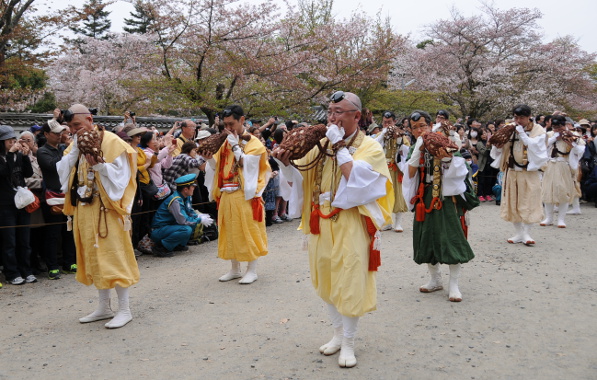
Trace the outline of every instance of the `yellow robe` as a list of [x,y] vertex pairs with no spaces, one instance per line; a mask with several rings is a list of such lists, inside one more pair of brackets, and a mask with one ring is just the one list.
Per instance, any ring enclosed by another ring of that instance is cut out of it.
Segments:
[[[397,152],[396,141],[395,139],[393,149],[388,148],[389,142],[385,141],[384,151],[386,155],[386,160],[390,173],[394,190],[394,195],[395,201],[392,213],[400,213],[407,212],[408,208],[405,200],[403,196],[402,187],[402,181],[398,181],[398,178],[403,174],[398,167],[395,159]],[[410,146],[410,142],[407,137],[404,136],[399,138],[402,139],[402,143],[407,146]]]
[[[105,131],[101,147],[105,162],[110,163],[126,151],[128,157],[128,163],[130,167],[131,177],[122,198],[117,201],[112,201],[108,196],[102,185],[99,173],[95,172],[95,182],[98,195],[93,197],[92,203],[83,205],[79,201],[76,207],[71,206],[70,191],[66,191],[64,214],[73,216],[73,231],[76,249],[77,272],[76,280],[86,285],[94,284],[98,289],[110,289],[118,285],[122,287],[128,287],[138,282],[140,276],[131,241],[130,231],[125,231],[125,221],[130,224],[130,209],[136,190],[136,153],[134,149],[114,134]],[[79,169],[86,173],[89,166],[85,158],[79,157]],[[69,178],[69,190],[76,176],[74,165]],[[108,211],[100,215],[100,208],[102,204]],[[70,151],[70,147],[65,152],[65,156]],[[108,233],[105,238],[99,236]]]
[[[356,317],[376,309],[376,272],[368,270],[370,238],[364,216],[372,216],[364,205],[341,211],[336,221],[320,218],[320,234],[316,235],[311,234],[309,238],[309,258],[312,283],[317,293],[324,301],[333,305],[342,315]],[[353,160],[361,160],[370,164],[374,170],[386,178],[386,195],[376,201],[383,214],[386,223],[391,223],[391,213],[394,203],[394,192],[384,153],[379,143],[367,136],[353,155]],[[310,234],[309,220],[311,212],[311,203],[317,167],[301,173],[303,177],[303,205],[301,227],[305,234]],[[321,189],[321,193],[331,191],[333,160],[327,159],[323,167]],[[312,162],[319,150],[315,147],[311,152],[296,163],[301,164]],[[321,212],[328,215],[331,211],[330,204],[327,200],[321,207]],[[335,174],[336,190],[341,177],[340,169],[338,167]],[[377,230],[382,227],[376,224]]]
[[[239,189],[231,193],[221,191],[218,179],[220,175],[227,176],[233,166],[235,159],[229,144],[226,141],[214,156],[217,164],[211,194],[212,198],[218,200],[218,226],[219,230],[218,247],[218,257],[225,260],[252,261],[268,254],[268,248],[265,224],[265,212],[263,207],[261,223],[253,219],[253,199],[245,200],[245,178],[242,166],[237,168],[237,174],[234,178],[224,179],[222,183],[239,183]],[[259,163],[259,172],[254,197],[258,197],[258,202],[263,202],[260,194],[267,184],[267,175],[271,171],[268,161],[267,151],[261,141],[251,135],[251,139],[245,144],[241,142],[245,155],[260,156]]]

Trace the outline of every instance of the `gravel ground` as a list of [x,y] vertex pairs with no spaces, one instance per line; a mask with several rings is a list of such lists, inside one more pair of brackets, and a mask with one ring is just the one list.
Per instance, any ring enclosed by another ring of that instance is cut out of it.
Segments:
[[[591,244],[596,241],[597,209],[591,204],[582,204],[582,215],[567,217],[568,229],[535,226],[531,234],[538,242],[533,248],[504,242],[512,233],[511,225],[499,219],[498,206],[485,202],[471,213],[470,242],[477,257],[463,267],[460,285],[464,300],[460,304],[447,301],[447,290],[423,295],[417,288],[427,280],[426,268],[412,262],[411,215],[404,224],[405,233],[383,232],[382,265],[378,274],[378,310],[361,318],[356,346],[358,366],[349,370],[337,367],[337,355],[325,357],[317,349],[331,337],[332,330],[321,300],[315,295],[310,282],[307,253],[302,250],[302,234],[296,231],[298,220],[268,228],[270,254],[259,261],[259,280],[251,285],[240,285],[235,281],[220,284],[217,279],[229,269],[229,264],[216,258],[217,242],[204,244],[171,258],[138,257],[142,280],[130,290],[133,321],[121,329],[107,330],[103,321],[81,325],[77,319],[96,309],[97,290],[77,283],[72,274],[54,282],[41,277],[38,283],[19,286],[4,285],[0,292],[0,379],[20,379],[40,377],[90,379],[180,378],[185,379],[591,379],[597,378],[597,335],[594,328],[597,311],[596,250]],[[443,267],[444,285],[448,283],[448,269]]]

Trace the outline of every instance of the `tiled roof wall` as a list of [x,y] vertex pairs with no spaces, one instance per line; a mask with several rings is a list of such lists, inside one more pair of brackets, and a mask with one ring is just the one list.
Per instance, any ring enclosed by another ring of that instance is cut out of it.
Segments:
[[[0,125],[8,125],[12,127],[17,131],[23,131],[28,129],[35,124],[41,125],[52,118],[51,114],[17,113],[0,113]],[[184,118],[150,117],[136,117],[136,122],[139,127],[150,127],[154,126],[160,130],[167,130],[171,128],[175,121],[181,120]],[[94,122],[107,128],[111,129],[123,122],[123,117],[119,116],[94,116]],[[192,119],[198,123],[202,122],[208,122],[205,118]]]

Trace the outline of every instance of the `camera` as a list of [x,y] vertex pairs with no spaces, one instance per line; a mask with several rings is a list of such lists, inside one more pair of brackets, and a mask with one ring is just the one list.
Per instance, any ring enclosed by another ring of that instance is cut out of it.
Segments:
[[132,117],[136,116],[136,113],[132,111],[129,111],[129,115]]

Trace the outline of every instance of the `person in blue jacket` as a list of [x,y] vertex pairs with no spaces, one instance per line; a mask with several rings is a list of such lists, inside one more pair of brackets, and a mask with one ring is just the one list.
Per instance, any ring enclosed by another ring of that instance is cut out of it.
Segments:
[[200,223],[204,226],[208,226],[213,223],[213,219],[207,214],[198,214],[192,207],[192,197],[194,189],[197,185],[196,178],[197,174],[188,174],[175,179],[176,191],[163,201],[153,217],[151,238],[155,243],[153,250],[154,255],[160,257],[167,257],[172,256],[174,250],[187,250],[187,244],[198,223]]

